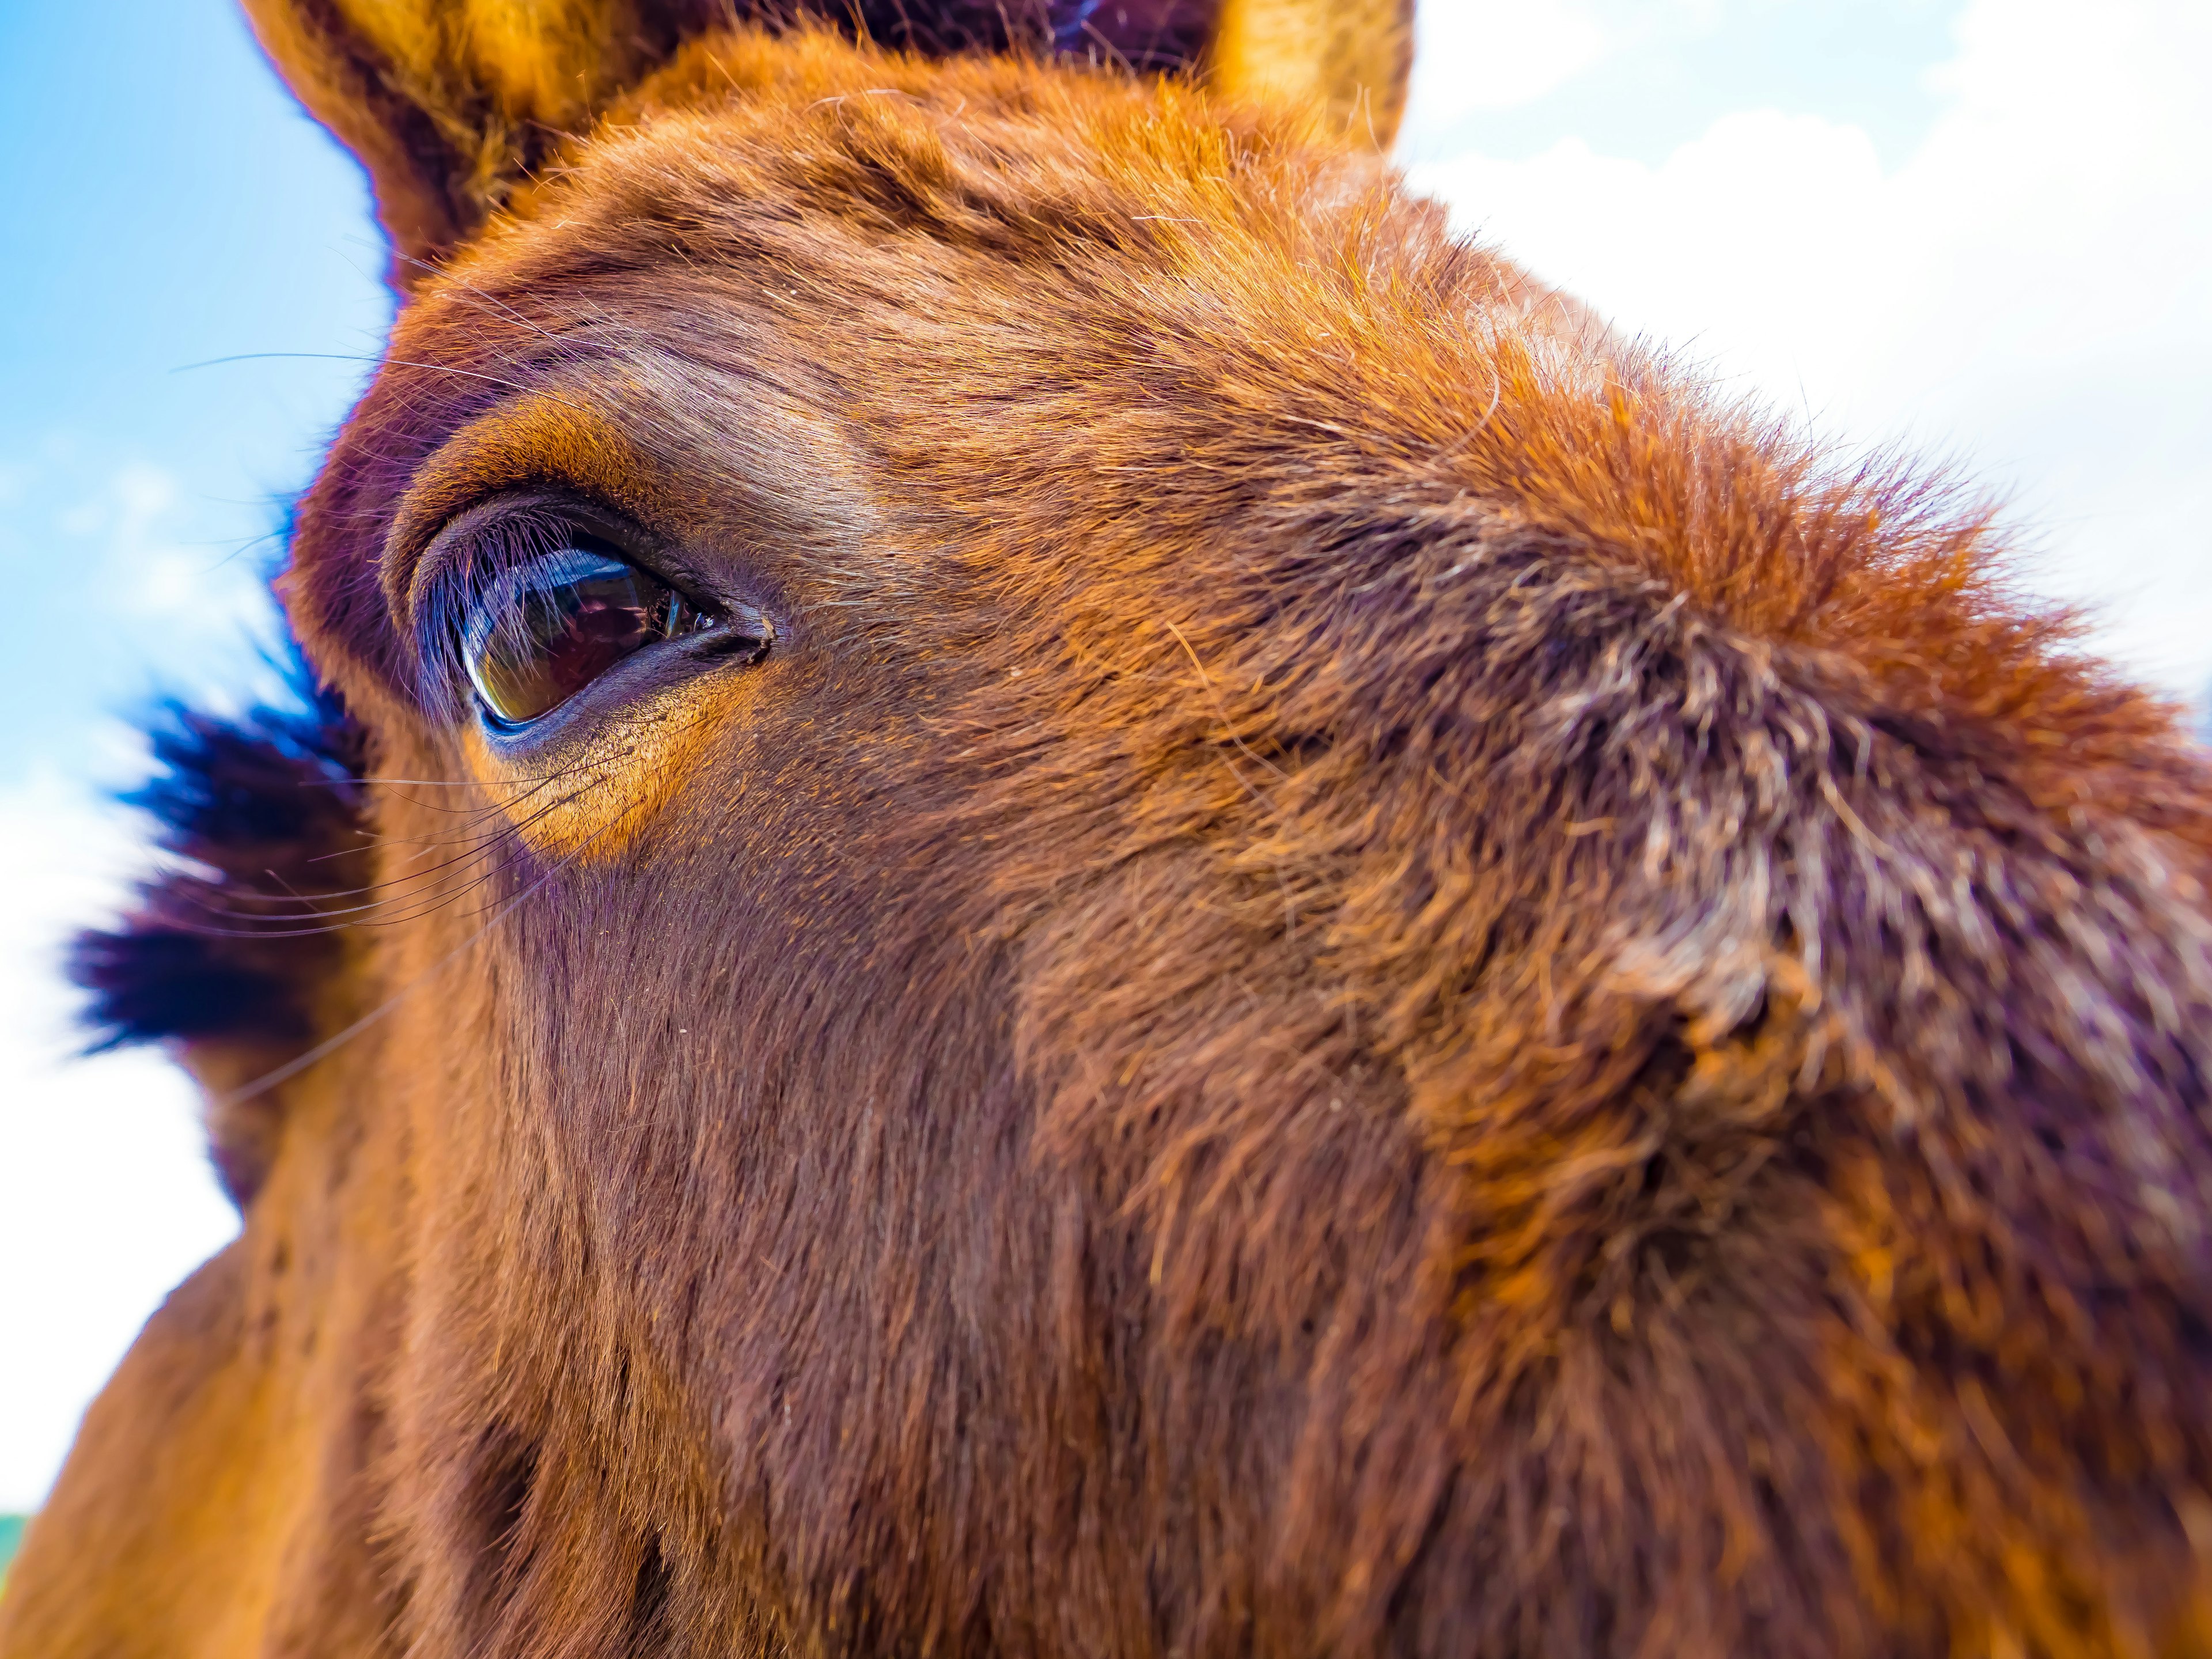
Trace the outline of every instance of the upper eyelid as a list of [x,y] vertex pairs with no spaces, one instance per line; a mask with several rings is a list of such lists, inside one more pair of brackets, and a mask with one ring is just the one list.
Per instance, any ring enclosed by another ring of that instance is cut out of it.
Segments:
[[617,421],[584,402],[580,387],[556,383],[498,404],[454,431],[417,467],[398,501],[380,550],[379,577],[391,615],[404,632],[414,633],[423,568],[455,526],[501,499],[538,496],[602,503],[623,524],[647,526],[659,516],[653,481],[659,471],[629,441]]
[[[715,584],[673,544],[622,514],[565,490],[543,489],[503,492],[470,506],[441,528],[414,563],[403,621],[411,634],[423,635],[431,601],[448,601],[458,585],[472,598],[470,577],[482,562],[479,556],[485,542],[507,525],[534,520],[548,532],[540,547],[527,553],[553,550],[564,527],[611,544],[625,561],[677,589],[693,603],[711,608],[716,604]],[[519,551],[507,558],[509,567],[526,553]]]
[[[619,516],[562,492],[504,492],[465,509],[436,532],[416,562],[410,580],[405,630],[416,669],[420,693],[429,706],[450,713],[451,700],[465,696],[459,652],[471,615],[496,576],[559,547],[564,525],[610,544],[621,557],[699,603],[696,583],[668,573],[666,558],[640,555],[639,542],[647,540]],[[541,532],[536,547],[514,546],[484,558],[485,543],[496,539],[499,530],[534,522]]]
[[[855,467],[847,434],[792,386],[750,368],[703,368],[647,353],[618,384],[605,383],[592,365],[551,370],[539,386],[495,401],[447,432],[398,483],[370,559],[372,579],[402,659],[418,659],[419,606],[432,554],[458,523],[504,497],[585,501],[640,534],[629,546],[641,565],[702,600],[762,608],[787,632],[800,626],[807,601],[805,577],[817,556],[848,565],[878,532],[875,500]],[[747,441],[725,444],[720,432],[671,433],[659,420],[654,398],[665,386],[678,404],[688,392],[711,390]]]
[[[425,606],[455,603],[447,577],[463,543],[457,532],[527,506],[551,514],[574,512],[623,550],[624,556],[707,610],[754,609],[772,618],[785,640],[800,627],[805,591],[793,586],[794,562],[821,548],[842,559],[862,529],[852,514],[866,503],[837,460],[843,453],[836,431],[786,396],[761,395],[748,424],[793,435],[793,451],[809,457],[805,473],[777,476],[663,453],[631,436],[634,424],[651,430],[650,411],[603,402],[610,392],[581,373],[552,375],[542,386],[497,402],[448,433],[399,488],[374,559],[374,579],[384,599],[383,611],[415,694],[433,706],[453,696],[452,676],[441,672],[434,631],[424,629]],[[737,453],[757,459],[758,446],[739,446]]]
[[468,503],[440,526],[411,561],[399,620],[411,631],[421,631],[426,600],[439,597],[455,582],[465,580],[484,547],[500,531],[532,524],[555,536],[569,526],[615,545],[626,559],[680,586],[690,574],[684,561],[673,557],[663,541],[625,514],[562,487],[499,489]]

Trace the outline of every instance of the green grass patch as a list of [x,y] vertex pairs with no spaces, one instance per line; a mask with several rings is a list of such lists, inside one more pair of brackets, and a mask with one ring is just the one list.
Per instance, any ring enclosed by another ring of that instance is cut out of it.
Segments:
[[8,1566],[17,1549],[29,1516],[18,1515],[0,1515],[0,1579],[4,1577]]

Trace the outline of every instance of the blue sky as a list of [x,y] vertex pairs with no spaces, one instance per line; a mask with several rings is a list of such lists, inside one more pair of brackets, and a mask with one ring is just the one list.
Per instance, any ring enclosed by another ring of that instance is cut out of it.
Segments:
[[[388,313],[359,176],[275,86],[226,0],[134,0],[94,8],[0,0],[0,152],[8,161],[0,298],[0,550],[17,603],[10,609],[3,675],[21,717],[0,727],[0,780],[42,762],[73,765],[108,714],[158,684],[224,672],[212,639],[251,605],[240,594],[265,556],[279,502],[310,477],[317,447],[351,401]],[[189,368],[238,354],[305,352],[340,356],[286,357]]]
[[[1401,159],[1460,223],[1590,301],[1621,328],[1685,349],[1724,392],[1777,404],[1850,446],[1893,441],[1955,462],[2008,499],[2030,585],[2094,605],[2104,646],[2155,685],[2196,698],[2212,676],[2212,6],[2193,0],[1423,0],[1421,57]],[[0,1369],[0,1510],[37,1503],[85,1401],[162,1291],[223,1239],[233,1224],[199,1158],[190,1091],[154,1055],[70,1062],[69,999],[53,971],[60,938],[112,907],[138,854],[128,819],[97,802],[139,765],[125,715],[162,689],[229,701],[251,692],[270,538],[360,385],[390,313],[360,176],[275,86],[226,0],[0,0],[0,561],[11,599],[0,635],[0,846],[19,874],[0,906],[0,1315],[13,1364]]]
[[[125,714],[165,689],[235,698],[258,683],[252,642],[266,614],[258,584],[286,500],[310,478],[319,448],[356,395],[389,313],[361,179],[275,84],[225,0],[123,0],[99,7],[0,0],[0,566],[12,601],[0,621],[0,692],[15,716],[0,726],[0,841],[19,876],[0,908],[0,1322],[9,1359],[0,1389],[0,1510],[36,1504],[85,1400],[163,1291],[227,1235],[232,1221],[204,1172],[185,1083],[152,1054],[70,1066],[70,1001],[53,969],[59,939],[113,906],[120,874],[135,862],[134,827],[98,799],[140,766]],[[204,361],[262,352],[290,355],[196,368]]]

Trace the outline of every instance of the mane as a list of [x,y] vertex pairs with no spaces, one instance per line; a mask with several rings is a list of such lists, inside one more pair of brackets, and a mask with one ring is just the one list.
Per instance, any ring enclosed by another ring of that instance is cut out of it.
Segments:
[[156,770],[149,782],[121,798],[155,820],[155,847],[166,856],[116,927],[81,933],[70,955],[70,978],[90,996],[82,1015],[94,1054],[146,1043],[239,1043],[258,1051],[304,1042],[314,1030],[313,1006],[343,953],[337,931],[318,916],[343,906],[366,884],[365,735],[335,692],[317,684],[288,631],[278,661],[292,695],[291,706],[258,705],[237,718],[218,717],[171,701],[147,726]]

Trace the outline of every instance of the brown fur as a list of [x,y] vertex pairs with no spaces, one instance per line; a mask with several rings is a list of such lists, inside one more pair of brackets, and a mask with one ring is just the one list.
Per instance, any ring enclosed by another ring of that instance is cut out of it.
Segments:
[[[1310,119],[1030,57],[927,59],[740,27],[679,51],[416,293],[302,514],[283,591],[311,654],[369,732],[385,913],[327,998],[313,1063],[277,1075],[279,1142],[239,1243],[172,1299],[101,1401],[0,1607],[9,1654],[1328,1653],[1813,1656],[2212,1654],[2211,776],[2166,710],[2069,651],[2063,623],[2006,592],[1984,514],[1899,469],[1841,467],[1609,340]],[[485,745],[418,642],[421,562],[456,515],[504,490],[588,496],[778,620],[766,661],[652,684],[520,767]],[[266,1068],[241,1043],[201,1041],[188,1057],[230,1099]]]
[[441,258],[465,240],[555,153],[690,40],[741,20],[779,23],[811,16],[845,23],[883,44],[939,54],[965,50],[1060,52],[1153,72],[1195,71],[1225,96],[1285,98],[1317,107],[1349,138],[1386,148],[1398,125],[1412,55],[1412,0],[241,0],[264,46],[303,98],[367,166],[393,248],[395,285],[410,287],[426,260]]

